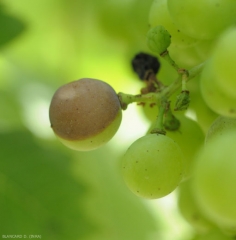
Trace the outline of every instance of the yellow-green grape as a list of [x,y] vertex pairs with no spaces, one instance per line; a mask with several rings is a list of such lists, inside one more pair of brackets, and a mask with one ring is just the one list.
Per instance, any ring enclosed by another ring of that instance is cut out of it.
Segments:
[[149,23],[151,27],[156,27],[154,26],[160,25],[164,26],[171,36],[171,46],[181,48],[187,48],[192,46],[196,44],[198,40],[192,38],[182,33],[176,26],[172,20],[169,13],[167,5],[167,0],[154,0],[151,6],[151,8],[149,14]]
[[152,199],[160,198],[165,196],[172,192],[177,187],[181,180],[183,175],[183,157],[180,147],[170,138],[161,134],[149,134],[136,140],[128,149],[122,159],[122,173],[124,180],[131,191],[137,195],[145,198]]
[[196,1],[188,0],[167,0],[169,12],[172,19],[177,28],[187,35],[194,38],[199,39],[212,39],[218,36],[225,29],[231,25],[236,24],[236,14],[235,16],[236,8],[236,4],[235,0],[200,0]]
[[207,133],[206,135],[205,142],[207,143],[208,141],[213,139],[219,136],[221,136],[225,134],[225,132],[230,131],[236,131],[236,118],[231,118],[222,116],[218,116],[209,128]]
[[187,68],[187,69],[195,66],[201,63],[202,61],[202,60],[199,56],[199,55],[196,51],[195,47],[193,46],[186,48],[181,48],[175,47],[171,45],[168,49],[170,55],[173,60],[174,58],[175,63],[182,68]]
[[217,77],[216,78],[217,83],[221,89],[222,88],[227,94],[227,95],[231,96],[236,99],[236,79],[235,81],[236,75],[236,40],[236,27],[232,27],[223,33],[218,40],[213,50],[212,55],[212,67],[214,68],[214,72]]
[[199,85],[200,80],[199,76],[195,77],[195,78],[188,82],[188,88],[190,92],[191,100],[188,110],[192,115],[192,113],[196,116],[196,120],[199,125],[205,134],[207,132],[212,123],[218,115],[218,114],[208,107],[202,96],[200,89],[200,83]]
[[191,169],[194,159],[194,158],[198,151],[200,149],[204,142],[205,136],[202,130],[198,124],[198,123],[191,119],[181,114],[175,115],[180,122],[180,126],[178,130],[174,131],[170,131],[166,130],[166,135],[172,139],[178,144],[182,151],[184,156],[184,162],[185,172],[183,180],[184,179],[188,179],[191,175]]
[[207,143],[198,154],[193,170],[192,187],[193,185],[193,193],[200,208],[212,222],[216,224],[221,228],[236,229],[236,210],[235,206],[236,198],[236,153],[235,149],[236,145],[236,131],[227,131],[221,136],[216,137]]
[[212,49],[214,48],[216,39],[211,39],[209,40],[199,40],[199,42],[194,46],[196,54],[199,56],[202,61],[204,61],[208,59],[211,55]]
[[213,66],[211,59],[209,59],[209,60],[206,64],[201,74],[200,83],[201,91],[203,98],[208,106],[215,112],[221,115],[229,117],[236,117],[236,96],[234,97],[233,97],[226,92],[218,85],[217,78],[218,77],[215,73],[215,69]]
[[150,50],[158,54],[161,54],[166,51],[169,46],[171,42],[171,37],[167,30],[161,25],[159,25],[157,26],[152,28],[148,31],[147,36],[147,44]]
[[110,140],[114,136],[120,125],[122,117],[120,103],[114,89],[108,84],[100,80],[88,78],[84,78],[61,86],[55,93],[51,101],[49,112],[51,126],[55,134],[63,144],[72,149],[80,151],[87,151],[95,149],[101,146]]
[[214,226],[210,220],[206,218],[206,217],[203,212],[201,212],[192,193],[191,184],[190,180],[189,180],[180,184],[179,188],[178,189],[178,207],[180,212],[186,221],[193,227],[195,231],[201,234],[204,234],[211,230]]

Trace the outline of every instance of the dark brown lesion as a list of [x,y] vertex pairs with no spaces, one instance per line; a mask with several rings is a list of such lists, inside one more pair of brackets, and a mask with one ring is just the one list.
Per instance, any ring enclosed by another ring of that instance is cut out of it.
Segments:
[[132,60],[131,64],[134,71],[138,76],[140,80],[146,80],[149,78],[149,74],[152,73],[157,74],[160,68],[160,63],[156,57],[146,53],[141,52],[137,54],[136,54]]
[[[161,90],[165,87],[157,78],[157,74],[161,66],[161,65],[157,57],[146,53],[141,52],[134,56],[132,60],[132,67],[134,72],[138,75],[139,79],[143,81],[145,85],[145,87],[141,88],[140,93],[143,94],[153,93],[163,91]],[[145,103],[141,102],[137,104],[140,105],[145,106]],[[152,107],[157,103],[151,103],[150,106]]]

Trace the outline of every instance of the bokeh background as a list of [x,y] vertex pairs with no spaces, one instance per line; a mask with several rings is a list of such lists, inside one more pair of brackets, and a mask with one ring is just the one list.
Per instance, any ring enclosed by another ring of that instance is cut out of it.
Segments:
[[102,148],[89,152],[77,152],[68,149],[58,142],[51,130],[48,115],[50,100],[56,89],[63,84],[84,77],[101,79],[112,85],[117,92],[138,93],[142,85],[130,68],[133,55],[141,51],[148,51],[145,40],[148,27],[148,13],[153,0],[19,0],[2,0],[0,6],[0,239],[7,235],[35,235],[47,240],[184,240],[193,232],[179,214],[176,204],[176,192],[160,200],[144,200],[132,194],[126,187],[119,173],[119,159],[132,142],[147,131],[149,123],[136,104],[131,105],[123,114],[123,119],[120,129],[112,140]]

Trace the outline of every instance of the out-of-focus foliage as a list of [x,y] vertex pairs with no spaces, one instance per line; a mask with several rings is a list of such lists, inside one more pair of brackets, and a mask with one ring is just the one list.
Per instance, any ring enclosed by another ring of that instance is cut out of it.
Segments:
[[4,46],[6,44],[11,41],[19,35],[24,29],[24,24],[18,19],[13,16],[7,14],[4,10],[3,6],[1,4],[0,6],[0,47]]
[[87,218],[84,206],[84,197],[88,189],[83,182],[75,179],[72,175],[70,170],[71,160],[70,155],[38,145],[30,133],[26,131],[13,131],[15,132],[3,133],[0,136],[0,143],[1,147],[0,158],[0,187],[0,224],[1,234],[39,234],[43,236],[47,239],[73,239],[76,235],[76,239],[80,239],[93,229],[92,221]]

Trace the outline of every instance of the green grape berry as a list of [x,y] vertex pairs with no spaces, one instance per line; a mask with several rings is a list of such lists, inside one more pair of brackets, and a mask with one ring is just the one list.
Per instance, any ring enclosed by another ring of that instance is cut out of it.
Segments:
[[222,116],[218,116],[211,125],[208,130],[206,136],[205,141],[206,143],[211,140],[219,136],[221,136],[225,134],[225,132],[236,131],[236,118],[231,118]]
[[193,193],[199,206],[209,219],[221,228],[236,230],[236,210],[235,206],[236,198],[236,154],[235,150],[236,136],[236,131],[232,131],[230,132],[226,132],[221,136],[219,136],[206,143],[204,147],[198,154],[194,168],[193,175]]
[[149,134],[136,140],[128,149],[122,159],[122,173],[124,180],[131,191],[139,196],[150,199],[154,199],[163,197],[169,194],[177,187],[181,180],[183,175],[183,155],[178,145],[170,138],[161,134]]
[[178,207],[181,214],[188,223],[195,229],[197,233],[204,234],[214,227],[213,223],[208,219],[206,217],[203,212],[199,209],[198,204],[197,204],[192,192],[191,179],[180,184],[178,194]]
[[212,109],[211,110],[204,100],[201,93],[200,88],[200,77],[199,75],[187,83],[190,91],[191,97],[191,102],[189,106],[189,112],[191,112],[196,115],[196,120],[199,125],[205,134],[207,132],[210,126],[215,119],[218,115],[219,114],[215,113]]
[[147,36],[147,44],[151,51],[152,51],[158,54],[161,54],[167,50],[167,49],[170,45],[171,41],[171,37],[169,33],[162,25],[158,25],[158,26],[152,28],[148,31]]
[[108,84],[100,80],[87,78],[84,78],[61,86],[55,93],[51,101],[49,112],[49,116],[52,128],[55,134],[63,144],[72,149],[80,151],[87,151],[95,149],[101,146],[110,140],[114,136],[120,125],[122,117],[120,103],[114,89]]
[[217,41],[212,53],[212,59],[211,59],[215,74],[217,83],[229,96],[236,97],[236,80],[235,82],[236,70],[235,66],[236,64],[236,27],[232,27],[223,33]]
[[209,60],[206,64],[201,74],[200,81],[201,94],[208,107],[218,114],[221,115],[228,117],[236,117],[236,95],[234,98],[233,96],[228,94],[222,87],[220,87],[217,81],[218,76],[216,74],[215,69],[213,66],[211,59],[209,59]]
[[212,39],[216,37],[223,31],[228,27],[236,23],[236,18],[235,14],[236,10],[236,2],[233,0],[200,0],[196,1],[188,0],[167,0],[170,15],[174,23],[177,27],[181,31],[185,34],[193,38],[200,39]]

